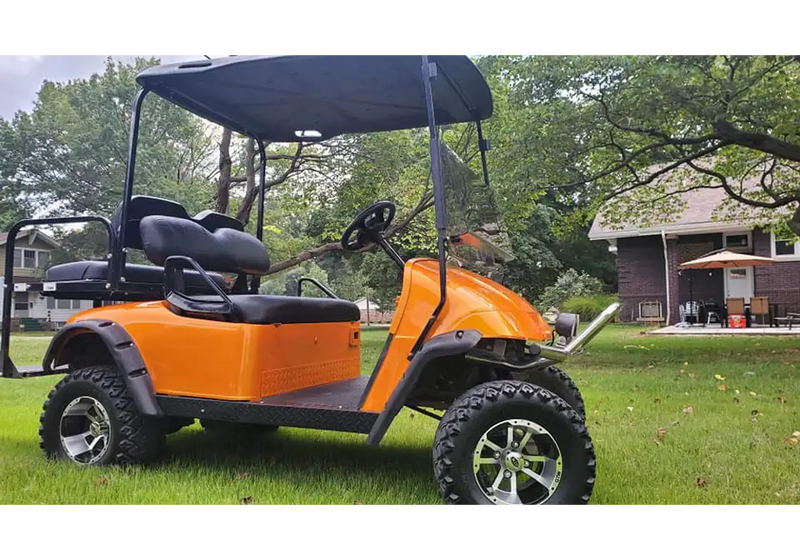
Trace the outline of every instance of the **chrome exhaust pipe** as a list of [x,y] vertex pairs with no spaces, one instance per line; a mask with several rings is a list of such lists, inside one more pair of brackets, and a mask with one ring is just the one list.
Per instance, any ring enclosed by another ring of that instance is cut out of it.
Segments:
[[539,345],[539,353],[541,357],[555,362],[559,362],[581,353],[583,349],[614,317],[621,307],[621,303],[613,303],[608,307],[586,327],[584,331],[580,333],[574,338],[563,348],[559,348],[552,346]]

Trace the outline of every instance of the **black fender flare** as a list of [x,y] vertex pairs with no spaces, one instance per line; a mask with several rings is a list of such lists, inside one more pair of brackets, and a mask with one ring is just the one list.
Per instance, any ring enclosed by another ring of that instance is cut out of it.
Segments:
[[101,319],[88,319],[68,324],[58,331],[51,341],[43,360],[43,368],[46,374],[52,373],[52,366],[58,366],[64,363],[61,353],[67,342],[76,335],[87,333],[96,334],[105,345],[119,370],[123,376],[134,403],[141,414],[148,416],[163,416],[163,413],[155,398],[155,389],[142,357],[131,336],[122,326],[112,321]]
[[483,336],[477,329],[453,331],[438,335],[428,340],[414,356],[410,362],[403,376],[395,388],[386,405],[373,426],[367,438],[367,445],[377,446],[380,442],[394,419],[404,405],[426,365],[431,361],[437,358],[465,353],[474,347]]

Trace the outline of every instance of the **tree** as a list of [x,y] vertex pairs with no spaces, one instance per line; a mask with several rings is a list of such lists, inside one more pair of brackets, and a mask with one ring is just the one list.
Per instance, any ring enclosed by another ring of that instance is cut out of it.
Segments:
[[510,98],[521,108],[517,116],[530,124],[517,130],[513,151],[528,153],[539,176],[529,176],[531,183],[545,189],[556,189],[560,198],[570,198],[578,188],[596,194],[596,203],[615,201],[604,214],[611,222],[655,220],[682,208],[679,193],[694,189],[721,188],[737,206],[751,209],[750,216],[755,221],[772,222],[784,215],[788,227],[800,235],[800,191],[797,187],[800,169],[800,58],[792,56],[662,56],[654,57],[489,57],[485,63],[510,87]]
[[[128,137],[131,115],[131,102],[137,89],[135,74],[158,61],[152,59],[138,59],[132,64],[115,63],[109,58],[104,73],[65,83],[43,82],[32,112],[18,112],[4,128],[13,137],[17,156],[13,163],[13,169],[7,176],[16,192],[43,215],[92,213],[107,216],[112,215],[121,198],[127,161]],[[144,101],[136,171],[136,192],[183,200],[190,210],[198,211],[207,207],[212,194],[208,177],[214,173],[212,156],[213,144],[208,125],[187,112],[155,96],[150,96]]]

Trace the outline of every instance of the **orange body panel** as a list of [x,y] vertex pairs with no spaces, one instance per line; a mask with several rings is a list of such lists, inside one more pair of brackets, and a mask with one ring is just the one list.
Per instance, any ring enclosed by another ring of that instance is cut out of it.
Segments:
[[360,339],[358,323],[338,323],[259,325],[231,323],[178,316],[170,311],[163,301],[123,304],[84,311],[73,316],[69,323],[91,318],[100,318],[116,322],[125,328],[136,344],[159,394],[251,401],[267,396],[353,377],[360,375]]
[[[534,308],[522,297],[495,282],[463,269],[449,268],[447,272],[447,301],[427,338],[455,330],[477,329],[486,338],[544,341],[552,337],[551,329]],[[390,330],[393,337],[390,347],[378,372],[363,406],[364,411],[381,412],[408,365],[408,355],[439,301],[439,270],[438,261],[431,259],[412,259],[406,263],[403,281],[403,289]]]

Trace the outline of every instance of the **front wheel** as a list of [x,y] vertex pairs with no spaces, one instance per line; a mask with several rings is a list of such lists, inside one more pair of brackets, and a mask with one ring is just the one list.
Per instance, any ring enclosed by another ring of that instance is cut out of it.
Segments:
[[596,468],[594,448],[583,420],[565,401],[546,389],[521,381],[491,381],[470,389],[449,407],[437,430],[433,450],[434,472],[444,502],[455,504],[588,504],[594,485]]

